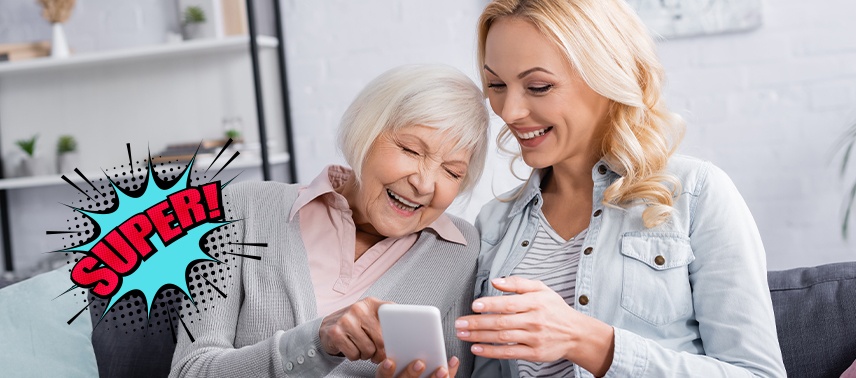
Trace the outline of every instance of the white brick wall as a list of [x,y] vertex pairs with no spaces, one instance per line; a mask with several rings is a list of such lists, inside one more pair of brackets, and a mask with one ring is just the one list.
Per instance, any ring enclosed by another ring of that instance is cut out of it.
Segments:
[[[104,0],[78,0],[71,16],[64,26],[69,45],[72,50],[79,53],[157,44],[165,42],[167,31],[180,32],[175,0],[140,0],[126,1]],[[51,33],[50,24],[41,17],[41,9],[35,0],[1,0],[0,5],[0,43],[17,43],[50,40]]]
[[[813,2],[790,0],[764,1],[764,25],[756,31],[659,42],[659,53],[668,73],[667,98],[672,108],[686,117],[689,128],[681,151],[715,162],[730,174],[754,213],[767,249],[769,269],[780,269],[856,259],[856,241],[844,242],[839,235],[840,205],[845,190],[831,159],[833,146],[854,116],[854,99],[856,88],[856,3],[849,0],[824,0]],[[300,181],[308,181],[328,162],[342,162],[335,148],[335,132],[339,117],[353,97],[368,80],[389,68],[405,63],[438,62],[454,65],[476,79],[474,59],[475,22],[485,0],[395,1],[309,1],[289,0],[284,7],[296,151]],[[517,183],[508,173],[506,159],[491,155],[486,175],[469,204],[458,206],[455,211],[472,220],[481,204]]]
[[856,34],[856,3],[844,0],[827,0],[815,2],[777,0],[764,2],[764,26],[754,32],[714,36],[659,43],[660,53],[669,73],[667,91],[671,104],[688,120],[688,133],[681,151],[713,161],[729,173],[753,211],[767,249],[769,268],[777,269],[856,259],[856,243],[843,241],[839,235],[840,205],[845,193],[844,186],[837,173],[832,150],[849,123],[854,121],[854,89],[856,85],[856,44],[850,36]]
[[[753,212],[768,251],[769,268],[777,269],[856,259],[856,241],[844,242],[839,235],[840,205],[846,190],[837,175],[832,149],[849,122],[856,122],[856,3],[851,0],[764,0],[763,26],[756,31],[659,42],[659,53],[668,73],[667,101],[687,119],[689,128],[681,151],[713,161],[731,175]],[[454,65],[476,79],[474,56],[475,22],[486,0],[363,0],[282,0],[286,28],[288,63],[299,179],[309,181],[324,164],[341,161],[335,146],[335,132],[340,115],[365,82],[387,69],[405,63],[439,62]],[[67,29],[70,45],[79,52],[162,42],[166,30],[178,30],[173,2],[160,0],[80,0]],[[49,39],[49,28],[41,20],[33,0],[0,0],[0,43]],[[482,203],[517,183],[508,172],[506,159],[490,155],[487,173],[469,202],[456,207],[455,211],[472,220]]]

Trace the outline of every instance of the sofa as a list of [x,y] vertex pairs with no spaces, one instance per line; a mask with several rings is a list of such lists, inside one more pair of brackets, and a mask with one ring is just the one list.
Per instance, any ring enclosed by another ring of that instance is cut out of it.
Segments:
[[[44,316],[58,316],[58,326],[54,326],[43,320],[38,323],[50,329],[52,337],[42,345],[28,345],[30,349],[47,352],[16,357],[9,352],[28,348],[9,344],[9,337],[0,338],[0,365],[7,369],[11,366],[17,366],[14,376],[94,376],[96,371],[102,377],[160,377],[167,376],[175,343],[174,334],[167,332],[153,335],[113,332],[107,327],[91,327],[95,316],[83,317],[66,326],[64,322],[71,311],[55,311],[58,301],[66,296],[52,299],[59,289],[67,288],[67,269],[60,268],[0,291],[0,331],[7,336],[9,330],[32,327],[25,317],[12,314],[17,309],[32,311],[44,306]],[[783,358],[789,377],[838,377],[856,361],[856,262],[845,262],[814,267],[768,272],[768,278]],[[79,298],[67,299],[69,308],[79,310],[83,302]],[[83,347],[71,348],[63,347],[64,340],[75,345],[87,344]],[[38,366],[38,371],[28,375],[27,366]],[[103,311],[103,306],[89,306],[92,316],[98,307]],[[29,302],[22,300],[21,290],[26,291]],[[33,299],[43,297],[47,299],[38,303]],[[0,281],[0,288],[10,283]]]
[[768,271],[768,279],[776,320],[778,336],[788,377],[838,377],[856,361],[856,262],[847,262],[781,271]]

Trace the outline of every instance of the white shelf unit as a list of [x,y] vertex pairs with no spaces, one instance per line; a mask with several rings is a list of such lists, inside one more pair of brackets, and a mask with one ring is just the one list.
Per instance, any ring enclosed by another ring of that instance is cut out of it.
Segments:
[[[63,174],[56,174],[54,175],[47,175],[27,177],[21,177],[5,179],[0,179],[0,190],[11,189],[21,189],[60,185],[68,185],[61,177]],[[252,155],[242,154],[226,167],[226,170],[234,170],[260,167],[262,162],[258,155]],[[289,162],[290,156],[288,153],[278,153],[270,156],[269,161],[271,165],[285,164]],[[81,172],[86,177],[91,180],[96,180],[104,176],[104,173],[100,171],[92,171],[88,172]],[[83,178],[74,173],[64,173],[73,183],[81,183],[85,182]],[[199,159],[194,163],[194,167],[207,167],[213,159],[209,158],[206,159]],[[226,163],[228,156],[223,155],[218,160],[217,166],[211,169],[216,169]],[[162,166],[158,165],[159,170]],[[180,165],[183,169],[184,165]]]
[[[17,165],[14,157],[8,154],[19,149],[12,142],[39,134],[39,144],[50,146],[60,135],[70,134],[77,138],[81,157],[79,168],[84,171],[92,171],[113,162],[120,164],[126,160],[123,144],[131,143],[134,150],[147,147],[154,153],[175,142],[186,143],[222,138],[224,118],[237,116],[241,119],[243,138],[251,142],[258,142],[257,116],[249,54],[249,38],[244,36],[217,39],[197,40],[112,51],[83,54],[63,59],[43,58],[26,61],[0,63],[0,149],[4,154],[6,177],[13,176]],[[261,83],[265,108],[267,139],[275,146],[268,155],[285,152],[284,117],[282,109],[277,106],[280,96],[276,66],[278,39],[260,35],[257,40],[261,69],[266,77]],[[42,149],[43,160],[50,162],[55,160],[52,149]]]
[[[63,59],[41,58],[18,62],[0,62],[0,150],[5,161],[11,161],[9,154],[19,148],[12,142],[38,134],[44,160],[53,162],[53,144],[60,135],[71,134],[78,140],[79,168],[90,181],[104,176],[100,169],[126,164],[128,159],[124,143],[131,143],[134,157],[138,157],[147,147],[154,157],[170,143],[185,143],[222,138],[222,118],[240,115],[243,121],[243,136],[246,144],[257,144],[259,138],[250,53],[250,37],[241,36],[166,44],[76,55]],[[16,271],[33,266],[45,251],[55,249],[54,240],[45,237],[45,230],[53,220],[65,220],[67,209],[58,204],[77,194],[58,174],[0,179],[0,189],[8,199],[5,211],[12,215],[9,232],[1,235],[9,244]],[[290,155],[285,149],[285,131],[278,69],[278,39],[260,35],[256,38],[260,69],[264,78],[260,85],[265,111],[269,164],[277,169],[272,178],[286,180]],[[227,168],[233,176],[237,169],[247,170],[238,179],[260,179],[261,159],[256,149],[242,152]],[[76,173],[65,175],[76,184],[84,181]],[[212,170],[229,160],[225,153]],[[10,175],[14,168],[6,164],[6,174]]]
[[[245,36],[237,36],[217,39],[203,39],[111,51],[99,52],[77,55],[62,59],[58,59],[47,57],[15,62],[6,62],[0,63],[0,80],[5,76],[23,73],[35,72],[44,72],[52,70],[65,70],[71,68],[127,62],[131,61],[138,62],[142,60],[186,56],[192,56],[204,53],[239,51],[246,50],[249,44],[249,38]],[[278,39],[267,36],[258,36],[256,40],[259,47],[263,49],[276,49],[279,43]]]

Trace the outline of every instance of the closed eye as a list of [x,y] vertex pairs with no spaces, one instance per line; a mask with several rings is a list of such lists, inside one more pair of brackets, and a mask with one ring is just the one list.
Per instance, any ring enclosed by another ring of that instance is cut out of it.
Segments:
[[421,155],[417,152],[411,149],[404,146],[400,146],[405,153],[416,156],[420,156]]
[[502,83],[488,83],[488,86],[487,84],[488,89],[492,90],[496,92],[504,90],[506,88],[506,84]]
[[528,89],[532,92],[538,94],[543,94],[547,92],[552,89],[553,85],[551,84],[546,84],[548,85],[538,86],[530,86]]
[[460,180],[463,176],[463,175],[456,172],[450,169],[445,169],[449,176],[456,180]]

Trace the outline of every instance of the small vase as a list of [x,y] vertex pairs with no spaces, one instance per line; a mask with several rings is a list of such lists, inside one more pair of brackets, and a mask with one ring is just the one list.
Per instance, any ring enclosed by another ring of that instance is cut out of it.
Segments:
[[35,156],[30,156],[32,157],[27,157],[22,160],[19,172],[21,176],[27,177],[34,176],[40,176],[50,174],[47,166],[41,157]]
[[69,55],[69,48],[66,39],[64,31],[61,23],[52,23],[52,33],[51,56],[54,58],[67,58]]
[[184,40],[190,40],[199,39],[203,37],[202,32],[202,23],[188,23],[183,25]]
[[57,173],[61,174],[68,173],[73,173],[75,168],[79,165],[79,156],[77,152],[68,152],[66,153],[61,153],[57,155]]

